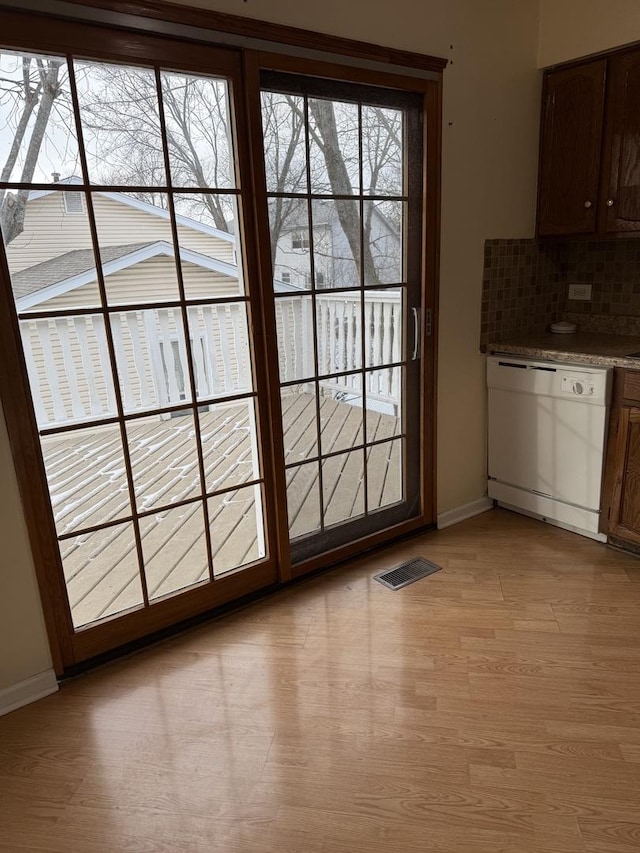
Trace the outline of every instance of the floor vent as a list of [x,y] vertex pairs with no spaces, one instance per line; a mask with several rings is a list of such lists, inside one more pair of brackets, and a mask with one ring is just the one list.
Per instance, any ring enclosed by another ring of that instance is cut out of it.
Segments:
[[421,557],[418,557],[408,561],[394,568],[378,574],[373,578],[390,589],[395,590],[402,588],[416,581],[441,570],[442,567]]

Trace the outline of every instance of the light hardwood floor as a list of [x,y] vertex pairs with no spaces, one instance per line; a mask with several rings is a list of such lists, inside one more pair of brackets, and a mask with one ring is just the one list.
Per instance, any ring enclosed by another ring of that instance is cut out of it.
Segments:
[[[569,533],[502,511],[493,511],[447,530],[423,536],[298,585],[259,603],[66,684],[58,694],[0,719],[0,850],[95,853],[192,851],[196,853],[418,853],[631,853],[640,849],[640,561]],[[372,581],[373,573],[415,554],[438,561],[445,570],[394,593]]]

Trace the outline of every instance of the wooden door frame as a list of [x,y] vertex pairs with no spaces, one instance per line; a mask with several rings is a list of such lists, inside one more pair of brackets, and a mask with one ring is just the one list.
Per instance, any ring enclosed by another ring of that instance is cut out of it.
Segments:
[[[256,281],[252,294],[255,365],[259,381],[265,381],[267,405],[262,407],[261,428],[273,451],[269,459],[263,459],[266,505],[278,510],[267,523],[272,555],[277,557],[278,575],[274,577],[270,561],[259,564],[249,589],[242,589],[243,571],[215,582],[216,594],[208,598],[201,610],[211,610],[241,595],[339,561],[400,536],[435,525],[436,453],[436,378],[440,221],[441,108],[443,60],[391,50],[383,61],[440,72],[429,79],[288,55],[244,49],[240,53],[243,108],[239,110],[246,140],[237,144],[244,176],[244,205],[251,203],[250,215],[245,215],[247,279]],[[280,395],[265,365],[277,363],[273,301],[263,295],[271,293],[270,251],[258,237],[268,232],[259,115],[259,75],[262,67],[422,93],[424,118],[422,261],[423,312],[422,321],[423,358],[421,420],[421,513],[418,517],[292,567],[288,547],[285,473],[278,461],[283,459]],[[12,306],[12,292],[6,259],[0,251],[0,299],[9,303],[0,313],[0,390],[29,536],[55,670],[60,675],[81,658],[87,658],[189,617],[199,589],[188,590],[145,611],[136,611],[117,618],[121,630],[111,632],[101,624],[74,632],[63,578],[56,535],[17,318]],[[167,36],[150,19],[146,34],[104,24],[71,22],[60,17],[13,11],[3,14],[3,43],[10,47],[64,54],[84,52],[98,59],[153,61],[154,57],[140,51],[140,45],[185,44],[183,70],[203,71],[197,59],[216,47]],[[169,9],[176,16],[184,11],[185,21],[195,11],[166,4],[96,1],[91,6],[135,13],[141,6],[152,19]],[[346,55],[359,56],[348,40],[328,40]],[[297,43],[285,26],[281,41]],[[162,612],[161,624],[148,614]],[[427,335],[427,311],[431,318]],[[227,54],[238,49],[225,47]]]

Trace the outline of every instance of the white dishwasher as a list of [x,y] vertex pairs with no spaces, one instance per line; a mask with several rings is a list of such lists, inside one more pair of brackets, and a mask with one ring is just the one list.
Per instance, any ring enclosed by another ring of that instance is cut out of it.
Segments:
[[597,540],[605,541],[606,537],[599,532],[601,489],[611,383],[611,369],[531,360],[506,355],[489,357],[487,361],[488,402],[488,494],[501,505],[541,519]]

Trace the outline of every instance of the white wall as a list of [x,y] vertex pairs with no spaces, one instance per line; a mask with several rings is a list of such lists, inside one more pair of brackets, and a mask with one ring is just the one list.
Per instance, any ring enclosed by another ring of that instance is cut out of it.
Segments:
[[635,0],[563,0],[540,0],[540,38],[538,58],[540,68],[640,40],[640,3]]
[[0,411],[0,501],[0,691],[8,687],[46,670],[51,666],[51,662],[30,549],[9,447],[3,411]]
[[193,5],[450,58],[454,62],[445,70],[440,344],[439,393],[438,512],[446,511],[480,498],[486,491],[484,362],[478,351],[483,252],[483,239],[494,237],[531,237],[534,231],[540,76],[536,69],[539,20],[538,0],[396,0],[391,16],[389,0],[323,0],[322,4],[292,3],[288,0],[178,0],[184,5]]
[[[325,0],[321,3],[293,3],[289,0],[200,0],[200,6],[451,58],[452,62],[445,72],[440,346],[439,355],[439,392],[438,511],[443,512],[481,498],[485,493],[485,401],[484,362],[478,351],[484,238],[533,236],[540,80],[536,68],[538,28],[538,0],[394,0]],[[13,546],[14,554],[0,566],[0,588],[14,572],[24,573],[23,588],[14,597],[10,624],[0,627],[0,661],[27,642],[35,654],[20,657],[20,664],[13,665],[12,678],[27,678],[46,657],[40,612],[34,595],[30,557],[20,524],[17,494],[13,485],[2,498],[9,521],[9,530],[21,531]],[[0,477],[14,484],[4,433],[0,437]]]

